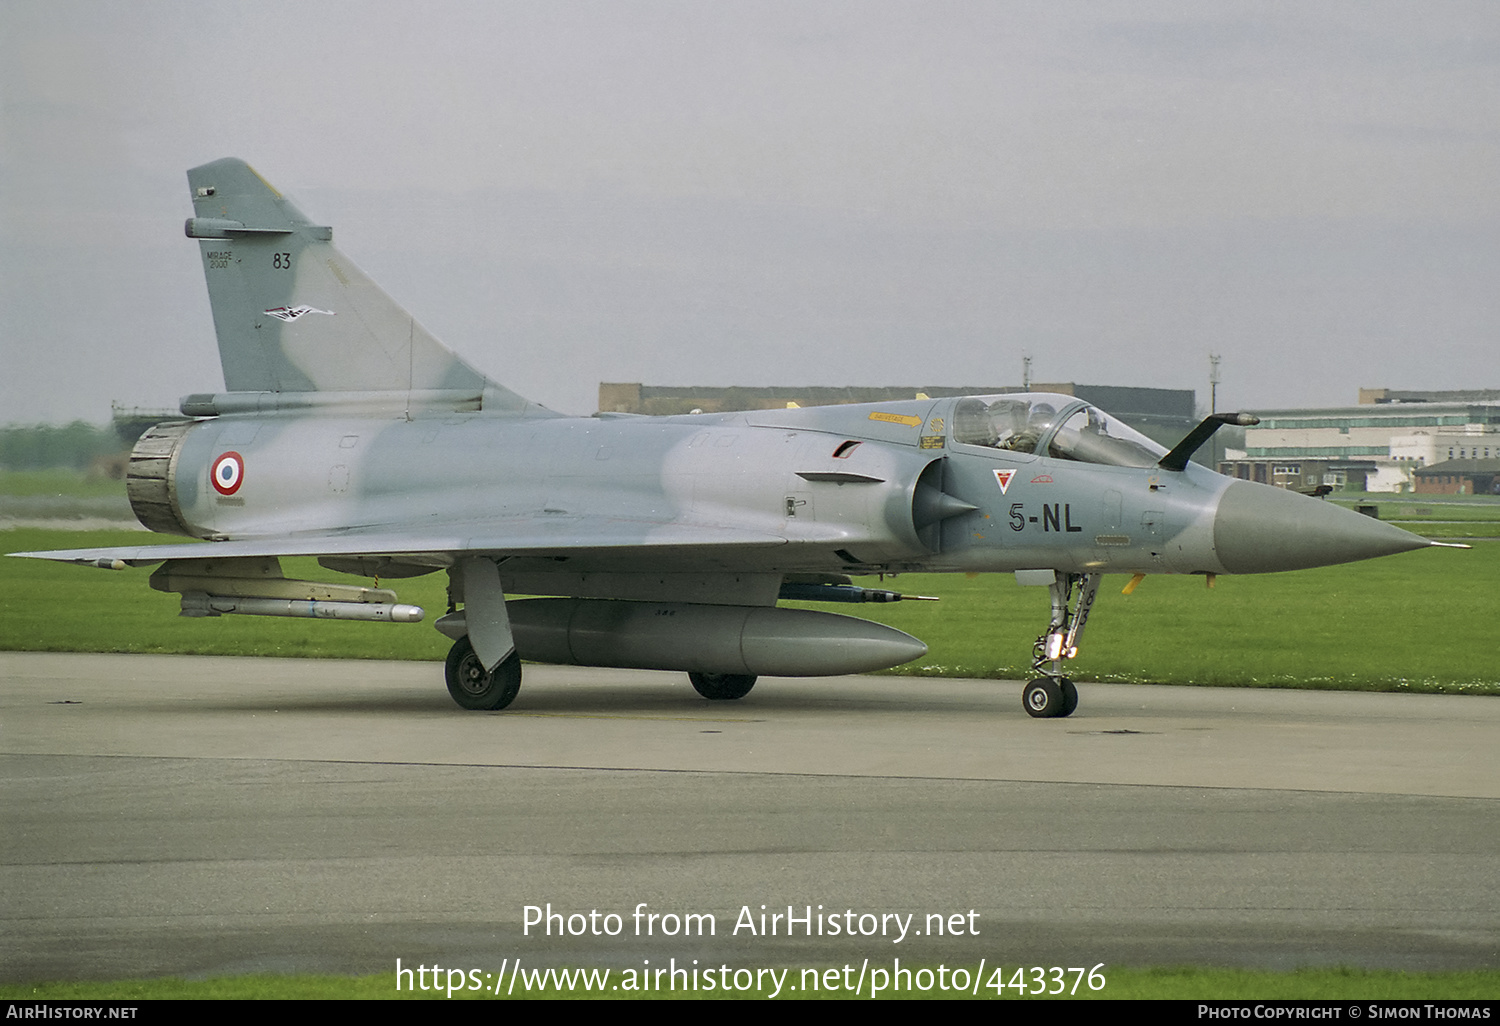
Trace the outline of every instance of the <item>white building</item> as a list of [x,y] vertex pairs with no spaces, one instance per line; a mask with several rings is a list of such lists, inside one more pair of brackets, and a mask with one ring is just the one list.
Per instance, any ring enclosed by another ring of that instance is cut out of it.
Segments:
[[1485,426],[1474,424],[1459,432],[1439,431],[1435,432],[1419,431],[1409,435],[1393,436],[1391,440],[1391,457],[1397,461],[1412,462],[1421,467],[1452,459],[1485,459],[1500,457],[1500,433],[1493,429],[1485,430]]
[[[1261,424],[1245,429],[1245,450],[1226,453],[1226,460],[1237,461],[1225,471],[1250,479],[1289,486],[1289,468],[1302,463],[1303,478],[1314,469],[1324,484],[1373,491],[1412,491],[1414,469],[1447,459],[1500,457],[1500,392],[1416,393],[1361,389],[1361,404],[1355,407],[1256,411]],[[1463,397],[1458,401],[1444,401],[1451,397]]]

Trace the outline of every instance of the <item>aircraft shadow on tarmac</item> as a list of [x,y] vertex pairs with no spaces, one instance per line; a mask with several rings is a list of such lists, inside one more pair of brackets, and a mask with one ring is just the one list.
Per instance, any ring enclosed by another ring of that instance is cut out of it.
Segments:
[[[487,714],[494,717],[523,717],[527,715],[629,716],[748,721],[783,714],[810,713],[885,713],[902,717],[931,712],[1016,719],[1025,715],[1014,708],[1019,683],[1011,681],[974,681],[972,695],[954,695],[950,681],[942,693],[924,692],[922,678],[892,678],[890,687],[871,694],[870,680],[856,677],[822,678],[815,684],[795,679],[761,679],[753,693],[735,701],[710,701],[700,697],[680,674],[637,672],[640,678],[621,683],[549,681],[529,687],[509,708]],[[219,712],[252,714],[273,712],[387,714],[406,716],[423,713],[463,715],[450,701],[446,691],[427,686],[425,664],[414,664],[413,686],[405,688],[371,684],[353,677],[332,686],[326,679],[310,684],[307,693],[297,693],[295,678],[281,676],[262,693],[199,695],[187,702],[151,701],[150,710],[159,714]]]

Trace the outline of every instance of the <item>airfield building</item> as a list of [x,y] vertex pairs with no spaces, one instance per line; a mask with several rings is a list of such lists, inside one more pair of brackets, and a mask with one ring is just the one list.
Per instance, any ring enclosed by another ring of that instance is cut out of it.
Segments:
[[1434,488],[1429,479],[1419,490],[1418,471],[1448,460],[1500,460],[1500,390],[1471,390],[1452,392],[1428,392],[1360,389],[1358,406],[1327,409],[1256,410],[1261,422],[1245,431],[1244,449],[1227,449],[1218,469],[1227,476],[1303,490],[1327,484],[1338,490],[1408,492]]
[[1442,461],[1414,471],[1415,491],[1419,494],[1500,495],[1500,458],[1462,458]]

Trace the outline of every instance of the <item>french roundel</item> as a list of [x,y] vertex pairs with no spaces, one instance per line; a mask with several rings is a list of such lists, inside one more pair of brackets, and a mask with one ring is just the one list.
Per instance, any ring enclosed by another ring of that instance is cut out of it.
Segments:
[[243,459],[239,453],[231,451],[223,454],[215,460],[211,470],[211,478],[213,486],[217,492],[223,495],[233,495],[240,487],[244,474]]

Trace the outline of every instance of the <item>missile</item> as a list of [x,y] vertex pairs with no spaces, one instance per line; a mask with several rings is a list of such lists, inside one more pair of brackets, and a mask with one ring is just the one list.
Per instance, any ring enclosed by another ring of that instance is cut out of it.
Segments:
[[784,583],[780,589],[778,598],[786,600],[849,603],[882,603],[902,601],[939,601],[938,597],[914,595],[908,595],[890,590],[861,588],[843,585],[800,583]]
[[228,614],[407,623],[422,622],[426,612],[420,607],[401,603],[332,601],[235,596],[218,596],[200,592],[183,592],[180,615],[191,617],[217,616]]

